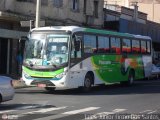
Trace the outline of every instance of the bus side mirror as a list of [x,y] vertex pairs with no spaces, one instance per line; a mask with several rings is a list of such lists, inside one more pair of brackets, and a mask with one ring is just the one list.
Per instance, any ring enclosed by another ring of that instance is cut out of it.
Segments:
[[27,41],[28,39],[28,37],[24,36],[22,36],[19,40],[19,42],[23,41]]
[[80,51],[81,41],[81,37],[74,34],[73,33],[72,39],[73,37],[74,43],[75,51]]
[[75,41],[75,51],[79,51],[80,49],[80,41]]

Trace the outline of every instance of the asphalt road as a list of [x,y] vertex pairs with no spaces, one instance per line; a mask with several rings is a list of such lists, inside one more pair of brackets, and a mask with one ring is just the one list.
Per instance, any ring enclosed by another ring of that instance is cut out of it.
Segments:
[[148,80],[142,81],[137,82],[132,86],[128,87],[116,84],[107,86],[98,86],[93,88],[91,92],[87,93],[83,93],[76,89],[68,90],[59,90],[52,93],[48,93],[42,88],[27,88],[17,89],[15,96],[13,100],[0,105],[0,119],[3,118],[23,120],[78,120],[101,119],[116,120],[114,119],[122,120],[120,119],[126,120],[130,119],[143,120],[156,120],[160,119],[160,80]]

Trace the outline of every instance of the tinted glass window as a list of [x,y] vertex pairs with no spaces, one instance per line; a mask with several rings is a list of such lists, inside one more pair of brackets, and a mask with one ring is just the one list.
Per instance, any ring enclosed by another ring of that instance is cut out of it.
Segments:
[[146,53],[146,41],[141,41],[141,53]]
[[132,40],[132,52],[135,53],[139,53],[140,51],[140,44],[139,40]]
[[98,52],[101,53],[106,53],[107,52],[108,53],[110,51],[109,46],[109,37],[106,37],[98,36]]
[[121,53],[120,44],[120,38],[112,37],[111,38],[111,52],[114,53],[120,54]]
[[128,39],[123,39],[122,42],[122,52],[129,53],[131,52],[131,41]]
[[151,53],[151,44],[150,43],[152,42],[148,41],[147,42],[147,53]]
[[92,35],[84,35],[84,53],[90,53],[97,52],[96,43],[96,36]]

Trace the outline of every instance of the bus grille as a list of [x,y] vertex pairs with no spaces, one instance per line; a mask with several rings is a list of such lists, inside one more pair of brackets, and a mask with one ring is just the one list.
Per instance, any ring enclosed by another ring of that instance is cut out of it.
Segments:
[[46,84],[46,86],[55,86],[51,81],[47,80],[39,81],[41,80],[35,80],[31,82],[31,85],[36,85],[37,86],[39,84]]

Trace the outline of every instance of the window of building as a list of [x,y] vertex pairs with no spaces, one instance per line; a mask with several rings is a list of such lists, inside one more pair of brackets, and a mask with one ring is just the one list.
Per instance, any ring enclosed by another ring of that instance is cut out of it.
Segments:
[[84,53],[96,53],[97,51],[96,38],[96,36],[92,35],[84,35]]
[[111,39],[111,52],[114,53],[120,54],[121,53],[121,49],[120,45],[121,47],[120,42],[120,38],[113,37],[109,38]]
[[130,53],[131,51],[131,41],[128,39],[123,39],[122,42],[122,52],[126,53]]
[[79,7],[79,0],[72,0],[72,10],[74,11],[78,11]]
[[147,53],[151,53],[151,42],[149,41],[147,41]]
[[63,5],[63,0],[53,0],[53,6],[58,7],[62,7]]
[[132,52],[135,53],[140,53],[140,44],[139,40],[132,40]]
[[98,1],[96,0],[94,2],[94,15],[97,19],[98,17]]
[[[38,0],[16,0],[19,2],[28,2],[35,3],[36,5],[37,1]],[[46,5],[47,7],[48,3],[48,0],[41,0],[41,4],[44,5]]]
[[109,37],[106,37],[98,36],[98,53],[109,53],[110,52],[109,45]]
[[47,6],[48,6],[48,0],[41,0],[41,4]]
[[31,2],[36,3],[36,0],[16,0],[19,2]]
[[146,53],[146,41],[141,41],[141,53]]

